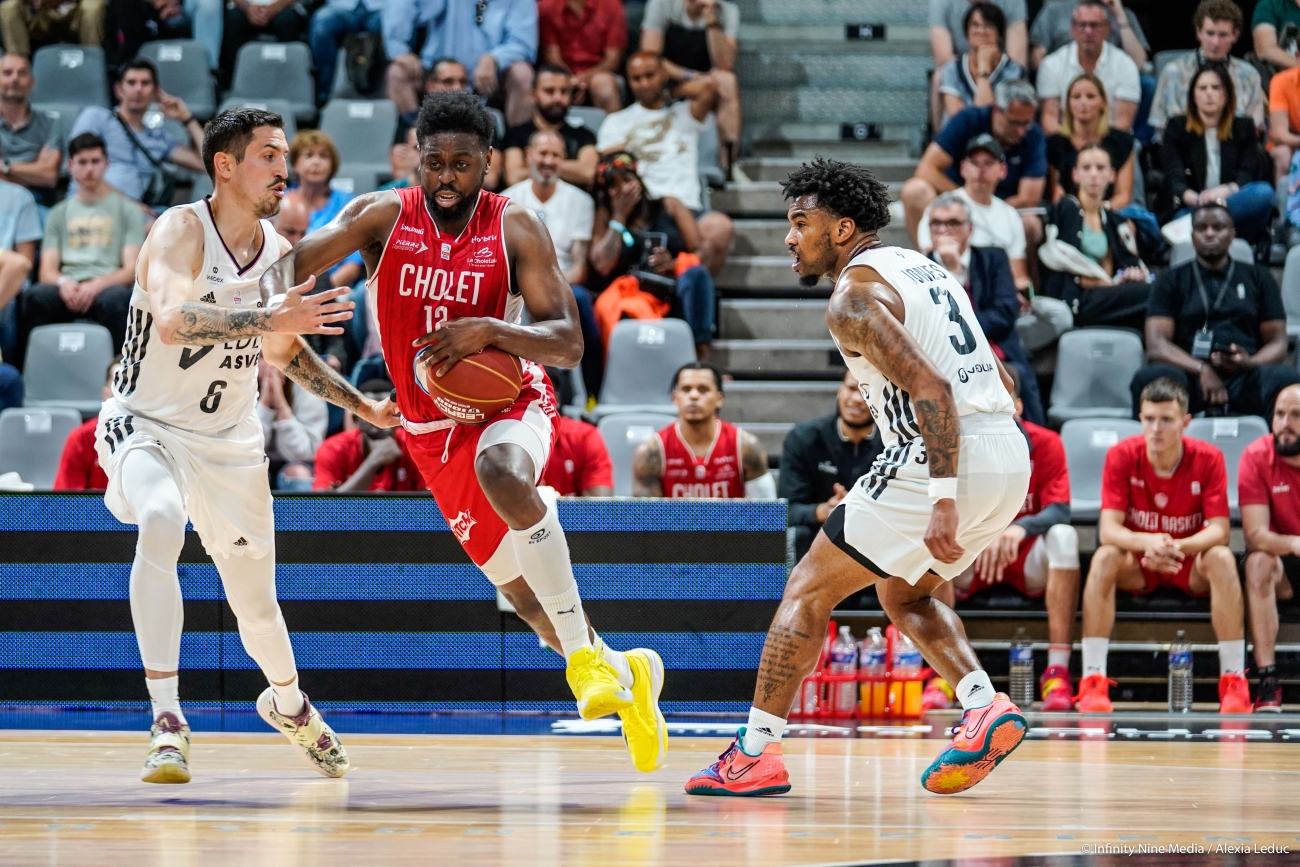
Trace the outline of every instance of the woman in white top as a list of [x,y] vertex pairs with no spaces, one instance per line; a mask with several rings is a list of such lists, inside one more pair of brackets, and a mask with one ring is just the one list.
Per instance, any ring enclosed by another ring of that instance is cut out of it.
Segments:
[[1006,19],[1001,9],[992,3],[974,0],[964,18],[962,26],[971,50],[945,64],[940,70],[940,90],[943,122],[965,108],[973,106],[984,107],[994,102],[994,88],[999,82],[1024,78],[1024,69],[1005,53]]

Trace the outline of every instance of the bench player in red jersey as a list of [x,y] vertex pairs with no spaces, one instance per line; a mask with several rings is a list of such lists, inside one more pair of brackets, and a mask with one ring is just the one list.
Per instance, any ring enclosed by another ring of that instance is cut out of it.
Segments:
[[1098,530],[1100,545],[1092,557],[1083,597],[1083,674],[1078,699],[1080,712],[1111,712],[1106,665],[1109,638],[1115,618],[1115,590],[1144,595],[1162,587],[1174,587],[1192,596],[1210,596],[1212,622],[1219,644],[1221,713],[1251,713],[1249,690],[1244,674],[1243,604],[1235,557],[1228,547],[1230,529],[1226,471],[1222,453],[1212,445],[1182,436],[1189,419],[1187,390],[1173,379],[1163,378],[1151,382],[1141,393],[1139,418],[1144,433],[1121,441],[1108,451],[1103,472],[1101,513]]
[[722,372],[708,361],[687,363],[675,372],[672,384],[672,399],[678,410],[679,421],[664,428],[638,446],[633,458],[634,496],[686,499],[776,499],[776,487],[767,467],[767,457],[758,438],[717,417],[724,400]]
[[[417,119],[421,186],[371,193],[352,200],[331,224],[311,234],[270,270],[264,284],[274,295],[301,281],[298,275],[320,274],[358,249],[366,263],[371,304],[412,454],[441,511],[463,548],[535,631],[567,660],[566,676],[584,719],[619,713],[635,767],[647,772],[661,766],[667,749],[666,726],[657,706],[664,666],[653,650],[637,649],[622,653],[608,648],[588,626],[553,497],[543,499],[537,489],[556,438],[556,403],[542,364],[573,368],[580,361],[583,346],[574,297],[560,270],[545,226],[531,210],[482,189],[495,125],[476,95],[460,91],[428,94]],[[461,358],[491,345],[522,358],[524,386],[516,402],[483,425],[459,424],[442,415],[421,385],[416,366],[427,363],[433,375],[442,375]],[[532,324],[518,324],[526,307]]]

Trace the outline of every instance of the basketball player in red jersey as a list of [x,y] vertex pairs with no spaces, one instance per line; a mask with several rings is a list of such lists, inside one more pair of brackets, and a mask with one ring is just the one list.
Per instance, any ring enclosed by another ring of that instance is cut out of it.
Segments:
[[775,483],[768,471],[767,457],[756,437],[717,417],[724,400],[721,370],[710,363],[697,361],[680,367],[673,378],[672,397],[680,418],[637,447],[633,460],[633,496],[689,499],[727,499],[731,498],[776,499]]
[[[544,223],[528,209],[482,189],[496,124],[476,96],[462,92],[439,92],[426,96],[416,126],[420,151],[419,186],[367,194],[352,200],[332,223],[307,237],[269,271],[264,283],[275,295],[300,281],[297,275],[320,274],[358,249],[366,263],[371,304],[412,455],[461,545],[529,625],[567,661],[567,679],[586,720],[617,712],[636,768],[648,772],[662,765],[667,746],[666,727],[657,702],[663,679],[663,665],[654,650],[613,651],[588,626],[553,497],[544,500],[537,489],[556,438],[556,401],[542,364],[570,368],[579,363],[583,347],[573,295],[560,270]],[[440,377],[461,359],[488,346],[496,347],[522,358],[523,388],[516,402],[483,425],[460,424],[444,416],[421,385],[420,366]],[[532,325],[518,324],[526,306]]]

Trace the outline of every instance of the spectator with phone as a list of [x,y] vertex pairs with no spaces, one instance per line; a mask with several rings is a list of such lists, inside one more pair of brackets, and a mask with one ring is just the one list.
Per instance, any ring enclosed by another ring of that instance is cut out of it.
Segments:
[[1164,271],[1156,279],[1149,298],[1145,329],[1148,363],[1134,375],[1131,384],[1136,418],[1143,389],[1158,378],[1170,378],[1187,388],[1190,399],[1188,411],[1230,415],[1258,415],[1269,420],[1277,394],[1286,386],[1300,381],[1300,372],[1285,364],[1287,353],[1286,315],[1279,288],[1267,267],[1231,260],[1228,250],[1236,236],[1232,214],[1222,202],[1198,206],[1193,213],[1192,241],[1197,257],[1192,261]]

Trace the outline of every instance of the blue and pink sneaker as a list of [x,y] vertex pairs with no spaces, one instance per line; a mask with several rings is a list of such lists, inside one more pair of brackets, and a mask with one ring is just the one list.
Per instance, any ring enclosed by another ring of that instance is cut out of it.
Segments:
[[780,743],[768,744],[758,756],[745,753],[741,745],[745,730],[743,726],[733,741],[714,764],[694,775],[685,786],[686,793],[695,795],[748,797],[783,794],[791,789],[788,773],[784,767]]

